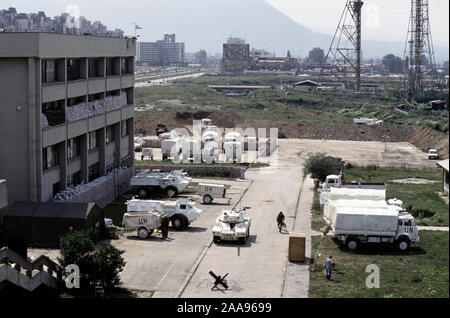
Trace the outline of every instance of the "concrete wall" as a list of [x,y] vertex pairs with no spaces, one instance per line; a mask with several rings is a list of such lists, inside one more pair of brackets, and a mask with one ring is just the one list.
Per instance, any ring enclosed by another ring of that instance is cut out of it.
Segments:
[[7,188],[7,184],[6,180],[0,180],[0,209],[1,209],[8,205]]
[[28,200],[29,196],[28,188],[29,180],[29,143],[33,141],[29,139],[29,127],[28,122],[29,118],[28,95],[28,58],[19,59],[0,59],[0,175],[8,181],[9,195],[9,201],[12,202],[16,200]]

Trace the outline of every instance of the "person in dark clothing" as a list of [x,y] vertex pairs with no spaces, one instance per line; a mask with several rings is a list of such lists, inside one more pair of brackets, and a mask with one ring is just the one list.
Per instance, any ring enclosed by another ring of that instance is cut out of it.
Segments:
[[278,218],[276,218],[279,230],[280,234],[281,232],[282,228],[284,225],[285,217],[283,213],[284,212],[280,212],[277,217]]
[[326,274],[326,278],[329,280],[331,280],[332,270],[333,265],[332,260],[333,256],[329,256],[326,260],[325,266]]
[[168,237],[169,219],[165,214],[161,219],[161,226],[162,238],[163,240],[167,238]]

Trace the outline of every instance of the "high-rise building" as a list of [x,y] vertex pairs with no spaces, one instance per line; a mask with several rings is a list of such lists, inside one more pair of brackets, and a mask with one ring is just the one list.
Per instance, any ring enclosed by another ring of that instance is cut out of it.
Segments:
[[9,43],[0,47],[0,174],[0,178],[8,181],[8,201],[32,201],[43,202],[51,200],[55,195],[84,184],[83,193],[92,202],[112,200],[128,182],[116,173],[112,181],[122,180],[113,191],[91,193],[88,186],[101,177],[108,180],[112,171],[120,173],[132,170],[134,162],[134,58],[136,51],[136,39],[30,32],[0,33],[0,43]]
[[156,42],[138,42],[139,50],[139,64],[146,64],[152,66],[183,66],[185,62],[185,44],[181,42],[176,42],[175,34],[165,34],[163,39]]
[[251,60],[250,55],[250,49],[249,44],[246,44],[244,40],[237,38],[229,38],[226,44],[223,44],[223,55],[221,65],[221,73],[226,74],[236,75],[243,74],[245,70],[249,68]]

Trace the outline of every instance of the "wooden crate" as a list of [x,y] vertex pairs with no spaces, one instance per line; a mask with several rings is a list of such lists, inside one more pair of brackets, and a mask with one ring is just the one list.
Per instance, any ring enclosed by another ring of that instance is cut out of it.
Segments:
[[291,233],[289,239],[289,249],[288,258],[290,262],[304,262],[305,260],[306,242],[306,234],[304,233]]

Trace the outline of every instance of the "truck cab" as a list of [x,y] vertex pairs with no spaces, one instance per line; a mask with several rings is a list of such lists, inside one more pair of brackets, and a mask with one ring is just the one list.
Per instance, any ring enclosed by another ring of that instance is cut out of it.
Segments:
[[400,251],[404,251],[408,250],[411,244],[418,243],[420,240],[419,236],[418,229],[415,223],[414,218],[411,214],[407,213],[399,213],[398,224],[396,240],[396,244]]
[[342,183],[342,177],[337,175],[330,175],[328,176],[327,176],[325,181],[323,184],[322,188],[324,189],[337,188],[341,187]]

